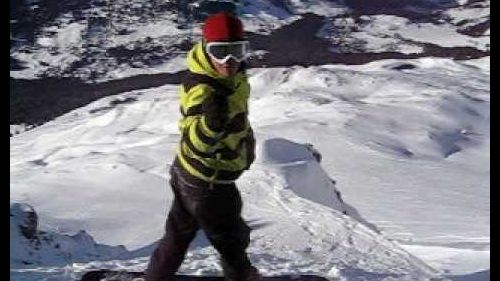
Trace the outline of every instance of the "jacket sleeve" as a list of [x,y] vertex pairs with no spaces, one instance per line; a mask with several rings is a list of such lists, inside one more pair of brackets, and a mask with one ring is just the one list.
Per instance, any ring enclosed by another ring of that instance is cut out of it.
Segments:
[[[209,87],[200,84],[190,89],[181,99],[181,110],[184,116],[184,119],[189,118],[189,122],[185,121],[185,125],[182,129],[183,135],[183,139],[192,152],[202,157],[212,157],[214,152],[218,147],[219,141],[224,137],[223,122],[218,118],[224,118],[227,113],[227,101],[215,100],[208,97],[214,97],[214,91]],[[217,103],[226,103],[226,108],[222,105]]]
[[254,161],[255,159],[255,153],[256,143],[253,131],[250,127],[249,129],[249,132],[244,141],[245,141],[246,150],[247,154],[247,165],[246,169],[250,169],[249,168]]
[[205,123],[210,130],[217,132],[223,132],[226,128],[228,121],[228,100],[227,96],[221,95],[214,91],[209,93],[208,93],[202,103],[202,116],[204,119]]

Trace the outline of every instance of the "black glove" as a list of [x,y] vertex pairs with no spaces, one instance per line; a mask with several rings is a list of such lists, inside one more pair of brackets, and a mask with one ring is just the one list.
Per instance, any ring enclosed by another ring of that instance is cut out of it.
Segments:
[[226,96],[215,93],[210,93],[205,99],[202,104],[202,109],[208,128],[216,132],[220,132],[224,130],[227,122],[228,122],[228,102]]

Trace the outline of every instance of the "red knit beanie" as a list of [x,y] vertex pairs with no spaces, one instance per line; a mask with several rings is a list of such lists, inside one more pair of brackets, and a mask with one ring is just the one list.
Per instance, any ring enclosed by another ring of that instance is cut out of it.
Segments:
[[220,42],[235,41],[243,40],[244,34],[243,25],[241,21],[236,17],[226,12],[220,12],[210,16],[205,20],[204,25],[202,30],[203,34],[203,38],[208,42],[212,42],[216,41]]

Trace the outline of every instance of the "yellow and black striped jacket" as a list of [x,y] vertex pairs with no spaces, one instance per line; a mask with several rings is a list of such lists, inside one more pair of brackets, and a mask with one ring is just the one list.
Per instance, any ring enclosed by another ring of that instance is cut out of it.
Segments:
[[[184,170],[195,177],[209,183],[222,184],[234,182],[251,164],[254,158],[255,141],[251,127],[248,121],[248,102],[250,91],[250,86],[245,72],[241,71],[231,78],[225,78],[218,74],[210,63],[200,41],[188,54],[187,61],[189,72],[183,79],[180,89],[180,100],[182,117],[179,123],[181,138],[177,154],[178,161]],[[228,113],[229,126],[222,132],[214,132],[207,126],[206,117],[203,112],[202,105],[206,97],[215,93],[227,95]]]

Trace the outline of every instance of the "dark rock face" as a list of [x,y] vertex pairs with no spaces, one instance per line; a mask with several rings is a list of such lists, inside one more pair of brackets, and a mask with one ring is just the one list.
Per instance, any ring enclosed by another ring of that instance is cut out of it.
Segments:
[[57,117],[70,111],[83,106],[102,97],[143,88],[158,87],[165,84],[178,84],[184,72],[180,72],[172,74],[167,73],[163,74],[140,75],[128,78],[115,80],[97,84],[90,84],[78,78],[45,78],[33,80],[15,79],[10,78],[10,120],[11,124],[18,124],[23,123],[37,125],[41,124]]
[[393,67],[392,68],[392,69],[397,70],[406,70],[415,69],[416,67],[415,65],[406,63],[404,64],[400,64]]
[[[447,8],[454,7],[459,5],[458,1],[454,0],[442,0],[438,1],[420,0],[372,0],[368,1],[362,0],[345,0],[342,2],[356,13],[361,14],[387,14],[405,16],[412,14],[417,17]],[[411,9],[411,13],[407,12]]]
[[38,33],[39,29],[52,21],[62,14],[72,12],[76,20],[84,18],[79,11],[98,5],[105,1],[93,0],[71,0],[67,1],[51,0],[25,1],[27,0],[10,0],[10,26],[11,36],[32,44],[35,38],[34,36]]
[[307,144],[304,144],[306,149],[309,150],[318,163],[321,163],[322,157],[321,153],[310,143],[305,143]]
[[[219,12],[220,11],[225,11],[235,13],[237,13],[237,4],[236,6],[233,2],[213,1],[202,1],[198,7],[194,9],[193,10],[192,17],[197,20],[201,21],[205,19],[208,15]],[[185,1],[183,2],[187,2],[189,1]]]
[[25,69],[22,62],[16,59],[17,58],[10,57],[10,69],[13,70],[21,70]]
[[33,240],[37,237],[38,217],[33,207],[27,204],[23,203],[15,203],[11,205],[10,212],[10,216],[13,217],[12,219],[16,220],[18,224],[17,225],[20,230],[22,235],[29,240]]
[[473,37],[479,37],[484,36],[485,32],[489,29],[490,29],[490,20],[488,19],[480,23],[467,27],[458,30],[459,33]]

